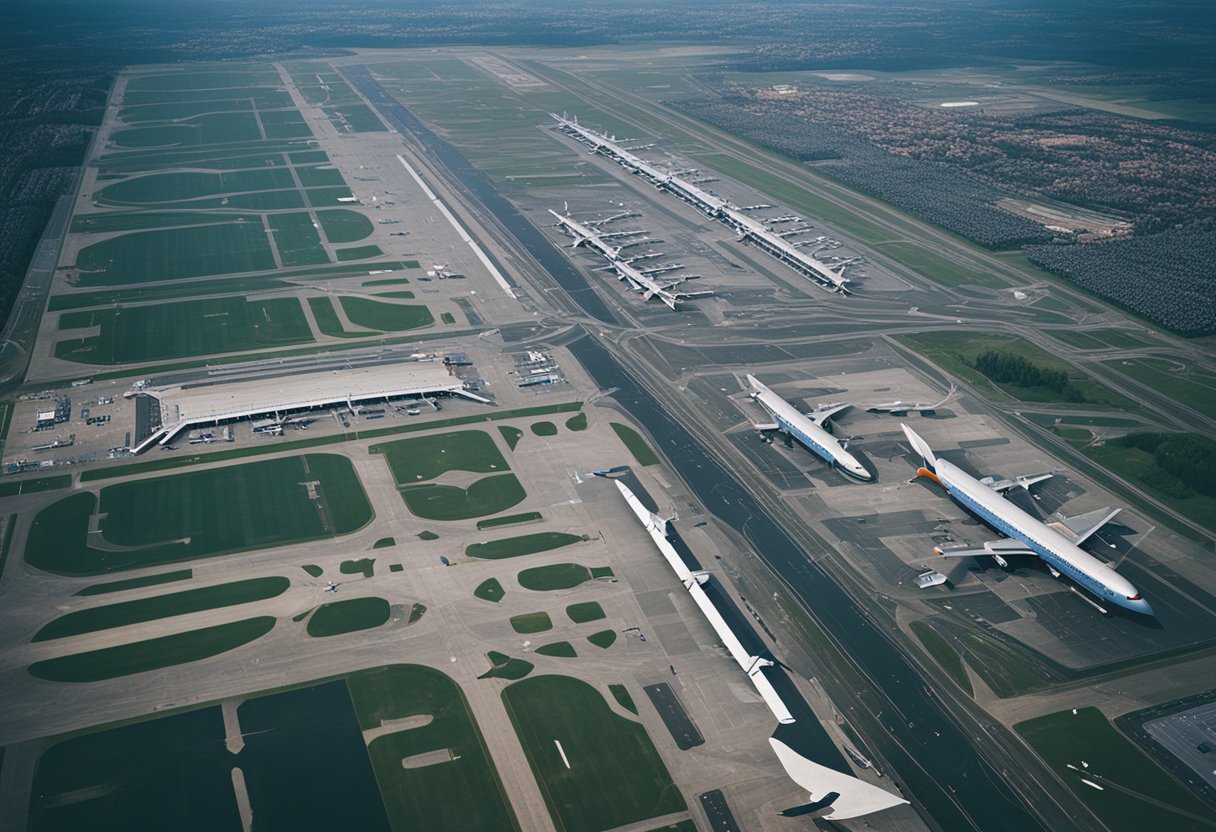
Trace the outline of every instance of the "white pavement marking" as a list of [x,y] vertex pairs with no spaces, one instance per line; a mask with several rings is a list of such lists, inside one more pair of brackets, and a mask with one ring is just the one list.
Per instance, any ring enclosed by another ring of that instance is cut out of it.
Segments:
[[395,156],[423,190],[426,195],[445,217],[485,266],[507,295],[513,299],[517,299],[513,288],[484,252],[480,246],[469,234],[462,225],[441,200],[428,186],[415,169],[399,154]]
[[554,740],[555,744],[564,764],[567,769],[570,769],[571,767],[567,757],[561,744],[559,740]]

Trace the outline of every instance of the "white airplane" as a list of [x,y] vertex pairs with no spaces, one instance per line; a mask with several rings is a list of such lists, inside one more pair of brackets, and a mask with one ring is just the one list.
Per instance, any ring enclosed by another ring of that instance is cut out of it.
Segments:
[[1028,555],[1041,557],[1055,577],[1065,576],[1090,593],[1101,603],[1112,603],[1134,612],[1152,616],[1152,608],[1133,584],[1108,565],[1082,549],[1080,545],[1116,515],[1120,509],[1104,509],[1046,524],[1005,499],[996,488],[1007,483],[1012,487],[1020,483],[1006,480],[986,483],[971,476],[949,461],[937,458],[927,443],[904,423],[900,425],[915,450],[923,457],[924,465],[916,473],[942,485],[951,497],[1007,537],[985,543],[980,549],[936,549],[938,554],[948,557],[990,556],[1003,566],[1007,565],[1006,557],[1012,555]]
[[957,387],[952,383],[945,397],[934,403],[897,401],[870,405],[866,407],[868,413],[886,413],[897,416],[905,416],[910,412],[914,411],[924,415],[934,415],[936,409],[952,402],[957,398]]
[[752,389],[749,395],[774,419],[772,423],[753,425],[759,431],[779,430],[794,438],[814,453],[848,475],[863,481],[872,481],[874,477],[847,449],[847,444],[829,433],[825,426],[830,417],[851,405],[845,404],[831,405],[804,415],[749,373],[746,377]]

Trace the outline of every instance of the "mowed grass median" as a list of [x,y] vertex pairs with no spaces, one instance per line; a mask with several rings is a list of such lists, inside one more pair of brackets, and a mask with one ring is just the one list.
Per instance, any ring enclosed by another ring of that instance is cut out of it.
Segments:
[[274,269],[276,265],[268,236],[261,222],[230,223],[133,232],[110,238],[83,248],[77,256],[78,282],[80,286],[111,286]]
[[291,583],[286,577],[271,576],[250,579],[144,598],[80,610],[58,617],[40,629],[32,640],[37,642],[104,630],[197,612],[274,598],[286,591]]
[[28,666],[30,674],[43,680],[79,683],[97,681],[159,669],[208,658],[244,645],[266,634],[274,627],[276,619],[270,615],[244,620],[103,649],[40,661]]
[[250,301],[238,296],[63,313],[60,317],[59,330],[99,327],[98,334],[59,341],[55,346],[56,358],[91,364],[112,364],[161,360],[268,348],[313,342],[311,331],[299,300],[293,297]]
[[384,804],[394,829],[441,830],[501,830],[507,832],[520,829],[482,736],[459,686],[441,671],[414,665],[392,665],[349,674],[347,683],[361,730],[368,731],[412,716],[430,716],[429,724],[377,736],[367,747]]
[[542,532],[469,545],[464,552],[469,556],[486,559],[500,559],[509,558],[547,551],[566,546],[583,540],[582,536],[561,532]]
[[614,713],[601,694],[589,684],[567,676],[543,675],[510,684],[501,695],[557,828],[570,832],[598,832],[685,810],[686,804],[643,726]]
[[[99,493],[80,491],[47,506],[34,518],[24,556],[31,566],[61,575],[93,575],[330,537],[352,532],[371,521],[374,512],[348,458],[329,454],[308,454],[118,483],[102,488]],[[95,523],[101,534],[89,532]]]

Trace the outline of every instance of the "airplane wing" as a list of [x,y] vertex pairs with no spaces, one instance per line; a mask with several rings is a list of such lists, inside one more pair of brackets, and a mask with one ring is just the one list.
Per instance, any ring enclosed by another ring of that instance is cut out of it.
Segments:
[[1079,545],[1090,537],[1120,512],[1120,508],[1103,507],[1093,511],[1047,524],[1072,539],[1075,544]]
[[980,481],[996,492],[1003,494],[1016,487],[1020,487],[1028,491],[1032,485],[1052,478],[1052,473],[1042,473],[1040,474],[1019,476],[1012,479],[997,479],[993,477],[984,477]]
[[849,403],[841,403],[828,406],[820,410],[809,411],[805,415],[818,426],[822,426],[829,418],[851,406]]
[[984,556],[1037,555],[1037,553],[1025,545],[1022,541],[1010,538],[1005,538],[997,540],[985,542],[982,547],[976,548],[963,547],[943,549],[941,548],[935,549],[936,553],[944,557],[952,558]]
[[780,426],[775,422],[768,423],[753,423],[753,428],[758,431],[767,431],[778,430]]

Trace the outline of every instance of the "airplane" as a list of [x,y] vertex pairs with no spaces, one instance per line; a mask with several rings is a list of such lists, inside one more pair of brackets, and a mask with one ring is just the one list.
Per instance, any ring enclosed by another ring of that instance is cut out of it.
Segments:
[[845,473],[862,481],[874,481],[874,477],[847,449],[847,440],[843,442],[828,432],[825,426],[830,417],[850,406],[846,404],[830,405],[805,415],[776,394],[749,373],[746,377],[751,387],[750,397],[775,419],[772,423],[753,425],[760,432],[779,430],[796,439],[814,453]]
[[868,405],[865,410],[870,413],[886,413],[896,416],[905,416],[910,412],[914,411],[924,415],[935,415],[936,409],[954,401],[957,397],[957,386],[952,383],[945,397],[935,403],[915,402],[905,402],[898,400],[891,402]]
[[1007,566],[1006,556],[1028,555],[1041,557],[1054,577],[1065,576],[1103,603],[1112,603],[1130,611],[1151,616],[1152,608],[1133,584],[1108,565],[1081,548],[1082,544],[1117,514],[1119,509],[1104,508],[1078,516],[1048,523],[1041,521],[1005,499],[994,487],[1006,481],[986,483],[973,477],[948,461],[937,457],[926,442],[906,425],[900,424],[913,448],[922,456],[924,463],[916,473],[943,486],[951,497],[1007,537],[984,543],[980,549],[936,549],[937,554],[947,557],[991,556],[1002,566]]

